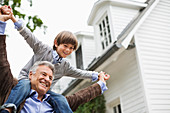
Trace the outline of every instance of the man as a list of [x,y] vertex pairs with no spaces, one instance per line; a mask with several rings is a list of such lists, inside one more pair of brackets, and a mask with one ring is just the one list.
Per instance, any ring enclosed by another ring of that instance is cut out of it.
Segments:
[[[47,66],[41,65],[40,66],[38,65],[36,69],[33,70],[35,71],[30,70],[29,77],[29,78],[31,82],[31,87],[32,87],[30,95],[26,100],[26,104],[25,102],[23,109],[22,108],[21,112],[32,110],[31,113],[37,108],[34,107],[40,103],[40,106],[44,106],[42,107],[45,108],[47,107],[48,109],[38,109],[43,111],[40,112],[46,112],[46,110],[57,112],[57,106],[49,95],[46,94],[46,91],[48,91],[51,85],[53,76],[51,76],[53,71]],[[101,81],[87,88],[80,91],[73,95],[66,97],[72,110],[75,111],[80,104],[87,102],[97,96],[100,95],[103,89],[101,91],[102,85],[105,85],[104,77],[104,73],[100,78]],[[0,44],[0,45],[4,46],[4,50],[0,51],[5,54],[6,54],[4,39],[5,40],[4,30],[6,25],[5,21],[11,18],[11,14],[7,15],[1,15],[0,13],[0,43],[3,42],[3,44]],[[7,55],[1,56],[0,54],[0,63],[1,71],[5,69],[7,69],[2,67],[5,65],[3,64],[8,64],[8,62],[6,56]],[[35,106],[31,106],[30,107],[30,102],[34,103],[34,101],[31,99],[35,97],[36,102],[35,102]],[[5,73],[6,74],[11,74],[10,70],[9,65],[6,65],[6,66],[9,72],[10,73]],[[1,74],[5,74],[3,73],[1,73]],[[50,103],[52,104],[47,104]],[[60,107],[59,105],[58,107]],[[7,112],[6,110],[5,112]],[[87,98],[84,98],[85,97]]]

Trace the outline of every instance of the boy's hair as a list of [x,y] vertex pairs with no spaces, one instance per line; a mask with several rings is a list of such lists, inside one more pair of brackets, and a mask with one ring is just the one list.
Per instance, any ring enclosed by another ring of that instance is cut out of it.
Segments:
[[56,42],[58,46],[61,44],[72,44],[74,46],[74,50],[76,50],[78,45],[78,42],[76,37],[72,32],[68,31],[63,31],[59,33],[54,40],[53,50],[56,50],[55,43]]

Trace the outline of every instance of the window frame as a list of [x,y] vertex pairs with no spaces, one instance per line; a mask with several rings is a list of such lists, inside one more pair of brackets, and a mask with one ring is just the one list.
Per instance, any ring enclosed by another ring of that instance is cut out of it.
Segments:
[[108,49],[112,43],[113,41],[113,39],[111,35],[111,28],[110,24],[111,26],[109,18],[110,17],[106,14],[105,14],[102,19],[98,22],[99,34],[101,46],[102,51],[104,51]]

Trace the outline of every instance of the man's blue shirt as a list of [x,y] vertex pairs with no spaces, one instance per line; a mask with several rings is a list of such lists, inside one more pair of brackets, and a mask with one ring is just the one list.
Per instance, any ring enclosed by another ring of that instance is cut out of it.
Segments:
[[0,21],[0,35],[3,35],[5,31],[6,23],[7,22]]
[[26,101],[23,108],[22,109],[20,113],[52,113],[53,111],[53,109],[51,105],[47,102],[50,97],[50,96],[49,94],[45,94],[45,95],[42,101],[41,101],[37,99],[38,95],[38,94],[35,90],[31,90],[30,95],[30,97],[26,99]]

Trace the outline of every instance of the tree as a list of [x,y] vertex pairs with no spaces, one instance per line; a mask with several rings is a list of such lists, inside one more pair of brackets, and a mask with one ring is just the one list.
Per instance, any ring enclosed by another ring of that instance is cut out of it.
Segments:
[[99,96],[84,104],[79,106],[78,109],[73,113],[105,113],[106,108],[105,104],[105,100],[104,95],[100,95],[102,96]]
[[[47,26],[44,25],[42,20],[40,18],[39,19],[37,15],[33,16],[31,16],[24,14],[17,10],[17,8],[20,8],[21,6],[21,0],[0,0],[1,5],[9,5],[10,2],[11,6],[11,7],[13,11],[14,16],[18,16],[20,18],[26,19],[27,17],[28,21],[26,25],[29,29],[33,32],[37,27],[45,29],[44,30],[44,34],[45,32],[45,31],[47,27]],[[31,8],[32,6],[32,0],[27,0],[30,5]],[[32,27],[31,24],[31,23],[33,23]]]

